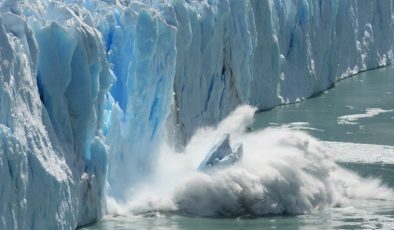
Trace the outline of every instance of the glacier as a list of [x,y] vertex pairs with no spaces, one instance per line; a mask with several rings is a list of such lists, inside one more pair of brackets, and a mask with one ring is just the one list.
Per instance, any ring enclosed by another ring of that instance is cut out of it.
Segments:
[[125,0],[0,0],[0,204],[0,229],[71,229],[99,220],[105,212],[105,197],[109,196],[119,201],[125,200],[133,191],[133,187],[155,168],[158,147],[162,141],[171,142],[178,149],[182,149],[199,127],[217,124],[239,105],[250,104],[262,111],[283,104],[298,102],[321,92],[339,80],[362,71],[393,63],[394,25],[394,0],[347,1],[331,0],[144,0],[137,1]]

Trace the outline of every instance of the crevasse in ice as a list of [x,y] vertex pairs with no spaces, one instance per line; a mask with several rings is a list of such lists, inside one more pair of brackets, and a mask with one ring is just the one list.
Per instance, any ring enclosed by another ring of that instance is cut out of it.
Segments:
[[63,1],[31,0],[24,1],[0,0],[0,169],[0,229],[70,229],[99,219],[103,213],[104,192],[120,201],[130,193],[130,188],[154,168],[155,148],[166,138],[182,148],[198,127],[216,124],[240,104],[250,104],[262,110],[281,104],[302,100],[326,89],[337,80],[361,71],[389,64],[393,61],[393,0],[350,1],[286,0],[175,0],[169,1],[67,0]]

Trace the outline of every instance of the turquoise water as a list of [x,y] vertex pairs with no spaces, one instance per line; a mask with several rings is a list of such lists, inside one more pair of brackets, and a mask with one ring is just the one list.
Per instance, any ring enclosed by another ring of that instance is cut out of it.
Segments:
[[[394,109],[394,67],[388,67],[360,73],[356,76],[348,78],[339,82],[333,89],[324,92],[320,95],[297,104],[285,105],[256,115],[255,129],[286,124],[293,124],[305,130],[312,135],[322,140],[387,145],[394,145],[394,111],[389,111]],[[344,122],[339,118],[346,115],[366,114],[368,109],[381,109],[386,111],[372,117],[361,118],[352,122]]]
[[[333,88],[316,97],[297,104],[282,106],[256,115],[252,130],[256,130],[268,127],[285,125],[295,129],[301,129],[322,140],[383,145],[394,145],[394,67],[389,67],[362,73],[354,77],[346,79],[340,82]],[[253,218],[221,219],[192,217],[158,213],[151,213],[139,216],[126,216],[106,217],[101,221],[84,229],[394,229],[394,201],[380,200],[352,200],[342,207],[327,208],[307,215],[291,216],[269,216],[262,218]],[[394,164],[374,163],[341,162],[342,166],[356,172],[363,177],[378,177],[388,186],[394,188]]]

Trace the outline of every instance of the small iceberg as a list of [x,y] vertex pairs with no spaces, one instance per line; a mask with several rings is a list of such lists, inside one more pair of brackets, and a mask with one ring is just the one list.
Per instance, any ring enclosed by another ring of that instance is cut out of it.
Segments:
[[232,165],[241,160],[243,153],[243,143],[238,143],[231,147],[230,142],[230,134],[225,134],[211,149],[206,156],[203,161],[199,164],[198,170],[202,172],[206,172],[212,169],[217,168],[224,168]]

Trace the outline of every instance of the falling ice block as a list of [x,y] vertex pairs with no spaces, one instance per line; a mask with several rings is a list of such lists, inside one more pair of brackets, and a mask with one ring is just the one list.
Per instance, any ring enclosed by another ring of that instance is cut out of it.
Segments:
[[242,143],[238,143],[231,147],[230,142],[230,134],[225,134],[211,149],[207,155],[198,167],[198,171],[205,172],[211,169],[218,168],[222,168],[230,166],[237,162],[242,158],[243,152],[243,147]]

